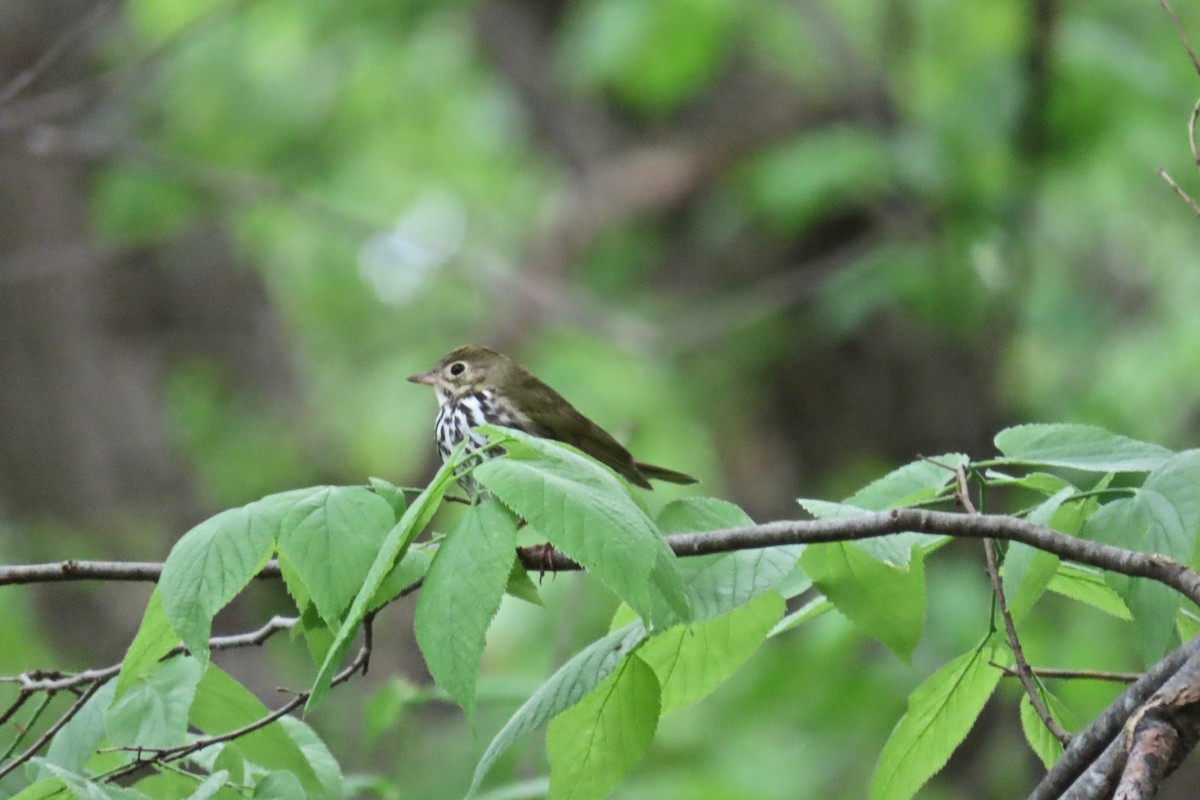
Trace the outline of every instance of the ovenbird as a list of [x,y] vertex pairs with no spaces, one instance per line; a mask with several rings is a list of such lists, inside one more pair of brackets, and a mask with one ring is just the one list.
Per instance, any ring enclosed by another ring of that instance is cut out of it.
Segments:
[[408,377],[408,381],[429,385],[436,390],[439,406],[434,430],[438,449],[444,462],[464,438],[470,438],[469,447],[478,448],[486,445],[486,438],[473,430],[476,425],[491,424],[517,429],[536,436],[557,440],[571,445],[611,468],[636,486],[651,489],[649,478],[682,484],[695,483],[696,479],[683,473],[640,462],[607,432],[580,412],[557,392],[507,356],[482,346],[468,345],[454,350],[442,358],[432,371]]

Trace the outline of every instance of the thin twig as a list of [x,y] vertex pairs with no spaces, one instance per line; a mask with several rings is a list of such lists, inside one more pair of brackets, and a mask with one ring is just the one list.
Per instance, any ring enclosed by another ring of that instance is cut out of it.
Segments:
[[[19,683],[22,691],[27,693],[44,692],[52,693],[64,690],[69,690],[98,681],[104,682],[118,674],[121,667],[119,663],[107,667],[88,670],[73,675],[63,676],[59,673],[48,673],[37,670],[13,676],[1,676],[0,682]],[[212,637],[209,641],[210,650],[221,650],[260,645],[277,632],[290,630],[299,618],[276,616],[256,630],[238,634]],[[165,659],[186,652],[186,648],[180,644],[163,655]],[[55,677],[41,677],[49,674]]]
[[[136,772],[148,765],[180,760],[215,744],[236,739],[254,732],[280,719],[306,702],[311,693],[307,691],[298,694],[286,703],[255,721],[236,729],[223,733],[197,739],[186,745],[170,748],[157,749],[144,747],[115,749],[137,752],[137,758],[132,762],[117,768],[102,776],[101,781],[108,783]],[[336,686],[346,681],[362,668],[370,657],[370,650],[364,645],[348,666],[332,678],[330,686]],[[143,758],[143,754],[152,754],[148,760]]]
[[[59,732],[79,711],[83,706],[99,689],[107,681],[95,681],[84,693],[78,696],[70,708],[52,725],[25,751],[0,769],[0,778],[7,776],[19,766],[29,760]],[[47,693],[45,702],[49,701],[54,695]]]
[[1065,746],[1070,742],[1072,736],[1055,721],[1041,696],[1019,641],[1013,620],[1008,608],[997,566],[994,540],[984,538],[983,543],[988,573],[1009,643],[1014,655],[1016,673],[1026,692],[1035,711],[1048,731]]
[[1200,118],[1200,100],[1199,98],[1194,106],[1188,124],[1189,144],[1193,159],[1193,164],[1200,167],[1200,150],[1198,150],[1196,138],[1196,129],[1197,119]]
[[1165,169],[1160,167],[1156,171],[1167,183],[1191,208],[1200,217],[1200,205],[1188,195],[1186,191],[1181,188],[1167,172]]
[[1170,653],[1149,669],[1133,684],[1128,687],[1085,729],[1075,736],[1063,754],[1029,795],[1028,800],[1058,800],[1085,774],[1120,752],[1125,753],[1122,730],[1129,718],[1182,669],[1185,663],[1200,651],[1200,636],[1195,636],[1183,645]]
[[1200,76],[1200,61],[1191,46],[1184,30],[1177,15],[1167,0],[1160,0],[1160,4],[1169,16],[1171,23],[1185,48],[1196,72]]
[[4,725],[28,700],[35,692],[34,691],[23,687],[20,691],[17,698],[2,715],[0,713],[0,726]]
[[[1031,672],[1039,678],[1092,680],[1123,683],[1134,683],[1142,677],[1143,673],[1129,672],[1116,672],[1081,669],[1031,668]],[[1013,668],[993,661],[988,663],[1000,670],[1008,677],[1018,677],[1018,672]]]
[[75,44],[92,30],[117,5],[111,0],[104,0],[76,20],[42,55],[33,65],[16,75],[0,92],[0,107],[9,102],[56,64],[68,51]]
[[[982,541],[985,557],[986,570],[993,589],[993,593],[997,608],[1003,621],[1008,642],[1014,655],[1017,676],[1029,697],[1032,706],[1048,731],[1065,746],[1070,742],[1071,736],[1054,720],[1041,696],[1021,646],[1007,602],[997,564],[995,541],[985,537]],[[970,516],[978,514],[971,501],[965,467],[959,466],[956,470],[956,498]]]

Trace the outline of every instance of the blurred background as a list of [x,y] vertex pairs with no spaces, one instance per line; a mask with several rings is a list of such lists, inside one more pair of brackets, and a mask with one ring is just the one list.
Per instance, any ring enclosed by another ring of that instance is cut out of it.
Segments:
[[[1166,14],[1153,1],[603,0],[363,0],[353,3],[270,0],[3,0],[0,4],[0,560],[160,559],[184,530],[215,511],[282,489],[323,482],[360,483],[371,474],[418,486],[434,469],[432,392],[403,381],[460,343],[484,342],[514,355],[646,459],[701,476],[701,488],[664,487],[645,498],[651,507],[695,491],[739,502],[758,520],[798,516],[797,495],[836,499],[900,462],[952,450],[986,457],[995,431],[1017,421],[1085,421],[1182,449],[1200,441],[1200,221],[1154,172],[1158,166],[1198,193],[1186,125],[1200,82]],[[914,685],[985,632],[990,606],[977,548],[952,546],[929,565],[927,637],[908,666],[831,614],[770,645],[711,700],[664,721],[651,752],[617,797],[718,799],[864,796],[871,766]],[[375,775],[374,791],[392,798],[458,798],[480,751],[505,717],[568,655],[603,632],[614,601],[577,575],[547,580],[545,611],[508,599],[490,639],[478,733],[427,691],[408,628],[411,604],[388,609],[370,680],[347,687],[313,719],[350,773]],[[98,666],[119,659],[139,621],[149,587],[82,585],[0,589],[0,669]],[[1020,738],[1014,686],[1006,689],[925,797],[1019,795],[1042,769]],[[1048,598],[1025,635],[1035,665],[1138,668],[1124,623]],[[311,675],[297,644],[281,641],[221,661],[264,695]],[[217,623],[222,631],[243,629],[286,607],[279,590],[261,586]],[[537,739],[498,766],[494,785],[545,773]],[[1116,692],[1111,686],[1073,683],[1059,688],[1083,723]],[[1200,7],[1179,2],[1182,26],[1200,41]]]

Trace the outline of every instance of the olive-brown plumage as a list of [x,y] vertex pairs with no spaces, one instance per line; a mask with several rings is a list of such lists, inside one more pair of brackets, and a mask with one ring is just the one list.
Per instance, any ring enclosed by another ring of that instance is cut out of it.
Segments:
[[459,442],[468,437],[478,446],[484,443],[483,437],[471,430],[480,424],[495,424],[518,429],[534,435],[570,444],[616,471],[632,483],[647,489],[652,488],[649,479],[680,483],[694,483],[695,479],[683,473],[640,462],[608,433],[585,416],[557,392],[507,356],[482,346],[466,345],[445,355],[431,372],[411,376],[407,380],[432,386],[437,392],[439,411],[435,427],[438,446],[444,460]]

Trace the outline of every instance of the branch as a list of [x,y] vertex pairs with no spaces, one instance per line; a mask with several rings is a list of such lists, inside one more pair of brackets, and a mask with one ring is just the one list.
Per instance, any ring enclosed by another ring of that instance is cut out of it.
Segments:
[[1163,779],[1179,765],[1200,739],[1200,655],[1193,655],[1180,669],[1130,720],[1126,727],[1129,741],[1128,754],[1123,772],[1114,795],[1118,800],[1131,800],[1154,797]]
[[[973,539],[989,538],[1020,542],[1057,555],[1061,558],[1130,576],[1147,578],[1171,587],[1200,606],[1200,575],[1183,564],[1160,554],[1130,550],[1073,537],[1017,517],[1001,515],[975,515],[911,508],[904,508],[844,518],[796,521],[783,521],[704,532],[685,533],[668,536],[666,540],[678,557],[684,557],[787,545],[824,543],[872,538],[902,532],[913,532]],[[559,571],[579,570],[579,564],[557,551],[544,558],[542,544],[518,549],[523,565],[532,571],[541,568]]]
[[1009,644],[1014,656],[1017,675],[1029,698],[1032,706],[1046,728],[1064,747],[1069,743],[1072,737],[1052,716],[1042,697],[1034,680],[1031,669],[1026,659],[1015,629],[1015,624],[1010,613],[997,567],[995,545],[992,539],[984,539],[983,542],[988,573]]
[[[1116,698],[1104,712],[1083,731],[1075,735],[1063,754],[1030,794],[1028,800],[1053,800],[1066,797],[1073,784],[1096,780],[1099,773],[1110,769],[1124,748],[1119,735],[1128,718],[1178,672],[1189,659],[1200,653],[1200,636],[1196,636],[1161,660]],[[1107,795],[1076,792],[1077,797],[1098,797]]]
[[[188,744],[171,748],[155,749],[142,747],[130,748],[115,748],[119,750],[133,751],[138,754],[135,760],[104,775],[102,779],[106,784],[135,773],[147,766],[157,763],[167,763],[188,757],[212,745],[242,737],[269,725],[297,708],[306,702],[312,692],[306,691],[297,694],[286,703],[255,721],[239,728],[220,734],[199,738]],[[348,666],[332,678],[330,686],[337,686],[346,681],[365,666],[370,657],[370,648],[364,645]],[[149,759],[142,758],[146,754],[152,754]]]
[[[92,580],[115,582],[158,582],[163,566],[161,562],[127,562],[63,560],[65,561],[40,564],[0,566],[0,586],[34,583]],[[277,560],[270,560],[255,577],[259,579],[272,579],[282,577]]]
[[0,90],[0,107],[9,102],[56,64],[77,42],[92,31],[117,5],[111,0],[104,0],[78,19],[49,47],[35,63],[18,74]]
[[5,777],[22,764],[29,760],[59,732],[81,709],[106,681],[96,681],[87,690],[80,694],[70,708],[53,724],[25,751],[0,769],[0,778]]
[[[22,695],[43,691],[53,693],[58,691],[74,689],[88,683],[106,681],[118,674],[121,667],[119,663],[105,668],[90,669],[73,675],[64,675],[56,672],[32,671],[13,676],[0,676],[0,683],[20,683]],[[239,634],[212,637],[209,641],[210,650],[223,650],[260,645],[277,632],[289,630],[299,621],[297,617],[275,616],[258,629]],[[165,654],[166,658],[186,652],[186,648],[180,644]]]
[[[685,557],[797,544],[808,544],[865,539],[903,532],[913,532],[973,539],[990,538],[1020,542],[1075,562],[1131,576],[1147,578],[1169,586],[1200,606],[1200,574],[1179,562],[1157,553],[1146,553],[1080,539],[1016,517],[1001,515],[971,515],[912,508],[903,508],[846,518],[771,522],[707,532],[675,534],[666,539],[677,556]],[[161,563],[139,563],[133,571],[121,562],[68,561],[59,563],[0,567],[0,585],[70,580],[156,581],[161,571]],[[557,550],[545,556],[543,544],[517,549],[523,565],[530,570],[546,569],[560,571],[580,570],[580,565]],[[276,579],[279,575],[277,563],[272,561],[255,577]]]
[[[1140,679],[1143,673],[1129,672],[1116,672],[1082,669],[1031,668],[1031,672],[1039,678],[1054,679],[1067,679],[1090,680],[1126,683],[1133,683]],[[995,662],[988,662],[994,667],[1002,671],[1006,677],[1018,677],[1017,671],[1011,667]]]

